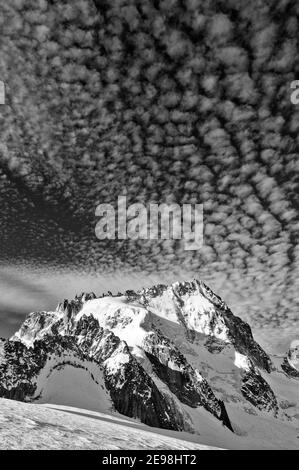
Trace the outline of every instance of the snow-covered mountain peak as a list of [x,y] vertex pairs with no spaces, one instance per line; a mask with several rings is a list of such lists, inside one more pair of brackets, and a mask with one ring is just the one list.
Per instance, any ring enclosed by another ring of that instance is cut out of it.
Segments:
[[283,366],[282,364],[283,369],[288,375],[289,376],[295,378],[299,378],[299,340],[297,339],[292,341],[288,352],[284,359]]
[[[32,312],[11,340],[2,342],[0,350],[0,396],[35,401],[45,401],[68,404],[68,392],[73,406],[80,396],[80,380],[88,381],[84,393],[90,393],[92,410],[102,400],[120,413],[140,419],[143,423],[164,428],[197,432],[198,410],[203,408],[212,418],[222,422],[228,429],[242,432],[242,426],[236,416],[267,414],[278,419],[284,413],[279,408],[279,398],[280,388],[275,389],[275,377],[285,377],[284,372],[293,380],[295,369],[287,362],[292,374],[281,364],[273,368],[271,358],[254,339],[249,325],[234,315],[226,304],[202,281],[193,280],[182,282],[176,282],[168,286],[161,284],[135,292],[131,290],[122,295],[114,296],[110,293],[99,298],[93,293],[82,293],[70,301],[64,300],[54,312]],[[73,384],[74,392],[66,390],[67,380]]]
[[190,341],[200,334],[227,344],[232,344],[237,352],[250,358],[253,364],[268,370],[272,367],[270,358],[254,340],[249,325],[233,315],[228,306],[203,282],[195,279],[190,281],[176,282],[169,286],[161,284],[138,291],[126,291],[125,295],[117,296],[108,295],[97,298],[94,293],[83,293],[71,301],[65,300],[57,307],[56,312],[31,314],[13,338],[21,340],[29,345],[36,339],[40,338],[52,328],[58,328],[59,334],[69,334],[82,316],[91,316],[97,319],[102,328],[108,328],[132,347],[141,346],[147,333],[155,329],[162,329],[167,337],[169,329],[174,329],[176,336],[185,337]]
[[12,340],[16,340],[21,341],[28,347],[32,347],[35,341],[41,338],[51,332],[52,328],[58,321],[62,319],[62,312],[58,310],[51,312],[43,311],[30,313],[25,320],[18,331],[13,335]]
[[118,337],[127,342],[129,346],[141,345],[145,335],[146,335],[146,325],[149,314],[148,310],[136,302],[131,304],[124,295],[120,297],[105,297],[87,301],[79,312],[75,317],[75,322],[78,322],[83,316],[88,317],[92,316],[97,319],[99,323],[104,329],[108,329],[114,332]]

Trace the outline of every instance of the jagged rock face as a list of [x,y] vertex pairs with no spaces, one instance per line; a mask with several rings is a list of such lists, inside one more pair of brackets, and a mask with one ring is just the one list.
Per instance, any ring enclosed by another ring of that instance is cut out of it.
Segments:
[[232,427],[228,417],[223,418],[223,407],[221,402],[217,399],[208,383],[197,370],[193,369],[184,357],[173,344],[158,331],[147,334],[142,344],[147,356],[154,367],[155,372],[162,381],[167,384],[171,392],[182,402],[192,407],[203,406],[219,419],[221,419],[228,428],[232,430]]
[[[65,359],[59,360],[62,353],[71,352],[72,362],[66,361],[75,367],[83,367],[75,362],[76,359],[87,362],[97,359],[98,366],[103,372],[106,387],[109,392],[116,410],[128,416],[140,418],[142,422],[149,425],[168,429],[179,430],[185,430],[183,418],[172,409],[165,398],[159,391],[153,382],[131,354],[126,344],[109,332],[105,331],[97,325],[97,329],[93,330],[94,341],[99,345],[99,340],[103,349],[95,348],[88,349],[87,343],[92,341],[91,334],[86,339],[86,343],[81,349],[75,336],[46,336],[41,340],[35,342],[33,348],[28,348],[20,342],[14,341],[3,341],[1,345],[0,385],[0,396],[6,398],[27,401],[31,399],[36,399],[37,379],[42,370],[45,366],[49,356],[55,356],[56,360],[52,370],[66,363]],[[84,319],[81,324],[80,333],[84,332]]]
[[53,327],[56,323],[58,316],[56,312],[43,312],[36,312],[30,313],[22,325],[20,329],[12,338],[18,340],[21,338],[23,343],[28,343],[30,344],[37,339],[39,339],[47,333],[47,331],[51,332]]
[[28,348],[22,342],[16,341],[3,341],[0,346],[1,350],[0,356],[1,360],[0,365],[0,395],[5,398],[24,400],[33,398],[35,392],[37,387],[36,380],[40,372],[45,366],[48,359],[51,355],[55,356],[58,362],[62,354],[69,353],[81,360],[85,358],[73,337],[58,337],[47,335],[41,340],[34,341],[34,348]]
[[287,375],[291,377],[298,378],[299,376],[299,340],[294,340],[291,344],[288,352],[281,366],[284,371]]
[[229,311],[225,317],[225,322],[229,330],[229,337],[232,343],[235,347],[238,352],[249,357],[255,365],[269,372],[271,371],[272,367],[271,359],[253,338],[250,326],[239,318],[235,316]]
[[35,368],[39,369],[31,352],[27,350],[26,346],[19,342],[15,343],[4,340],[1,340],[0,345],[0,396],[5,398],[23,401],[28,396],[32,396],[36,388],[32,381],[33,372],[31,374],[31,367],[34,372]]
[[[126,357],[126,361],[121,364],[115,361],[113,357],[105,361],[105,376],[106,384],[116,409],[123,414],[132,417],[137,417],[144,423],[153,426],[177,430],[184,430],[183,419],[177,420],[176,414],[172,412],[171,408],[166,399],[159,391],[156,385],[136,360],[129,352],[127,345],[122,343],[115,353],[115,360],[119,354]],[[116,368],[115,363],[118,363]]]
[[285,357],[283,362],[281,366],[281,367],[286,374],[290,377],[297,378],[299,378],[299,371],[291,365],[287,357]]
[[79,296],[77,295],[74,300],[69,301],[66,299],[61,303],[57,306],[57,311],[61,312],[65,315],[66,319],[67,320],[71,318],[74,314],[78,313],[81,309],[83,304],[88,301],[96,298],[96,295],[93,293],[83,293]]
[[[227,305],[202,282],[194,280],[190,282],[176,283],[170,286],[160,285],[137,292],[127,291],[125,296],[96,298],[95,294],[82,294],[70,302],[66,300],[58,306],[55,312],[39,312],[30,314],[18,332],[2,348],[6,354],[0,354],[0,395],[25,400],[35,399],[43,393],[38,378],[49,365],[49,356],[58,358],[67,352],[75,357],[77,366],[89,369],[93,379],[98,367],[103,377],[103,384],[115,409],[122,414],[137,418],[149,425],[179,430],[194,431],[190,410],[205,409],[232,431],[234,426],[227,412],[225,402],[245,408],[249,405],[277,416],[278,408],[276,397],[266,380],[260,373],[259,368],[268,374],[273,370],[270,358],[254,340],[249,325],[233,315]],[[4,387],[7,373],[15,377],[15,387]],[[17,357],[28,364],[22,372],[22,366],[12,365]],[[94,380],[99,385],[100,377]]]
[[243,384],[241,389],[242,393],[248,401],[258,408],[258,409],[267,411],[274,412],[275,417],[279,411],[277,400],[273,392],[268,384],[258,372],[252,369],[244,374],[243,379]]
[[90,357],[95,359],[103,366],[104,370],[105,384],[110,393],[112,400],[117,411],[128,416],[140,418],[142,422],[148,425],[177,430],[185,430],[184,422],[179,410],[171,408],[165,397],[159,391],[155,384],[137,361],[132,355],[126,343],[118,338],[110,330],[103,330],[96,319],[83,316],[76,325],[75,335],[78,339],[78,343],[83,351]]

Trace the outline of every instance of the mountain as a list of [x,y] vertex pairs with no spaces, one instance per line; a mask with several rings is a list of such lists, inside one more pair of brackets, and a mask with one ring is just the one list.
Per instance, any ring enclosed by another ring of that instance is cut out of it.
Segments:
[[[202,435],[204,422],[208,419],[220,435],[227,436],[226,447],[243,437],[249,439],[253,426],[264,430],[264,422],[270,423],[263,434],[265,442],[287,442],[290,447],[298,445],[298,377],[286,371],[286,361],[295,372],[294,357],[280,358],[268,355],[254,339],[249,325],[234,315],[224,301],[201,281],[195,280],[167,285],[159,285],[136,292],[132,290],[117,296],[108,295],[97,298],[94,293],[78,295],[74,300],[61,302],[54,312],[32,312],[10,340],[2,340],[0,344],[0,397],[34,403],[48,403],[71,406],[103,413],[124,415],[152,427]],[[271,436],[270,428],[275,430],[275,437]]]
[[294,340],[291,344],[288,352],[285,358],[284,359],[282,366],[283,370],[289,375],[287,376],[299,378],[299,340]]

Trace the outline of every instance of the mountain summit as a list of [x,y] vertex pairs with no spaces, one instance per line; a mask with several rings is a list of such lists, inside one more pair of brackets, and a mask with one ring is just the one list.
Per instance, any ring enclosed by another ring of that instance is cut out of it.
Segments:
[[270,357],[254,339],[249,325],[234,315],[224,301],[200,280],[177,282],[171,285],[158,285],[135,292],[131,290],[122,295],[97,297],[94,293],[78,295],[74,300],[61,302],[54,312],[32,312],[12,338],[0,341],[0,397],[29,402],[67,405],[96,411],[115,412],[140,420],[144,424],[166,429],[199,433],[201,420],[208,418],[216,426],[224,425],[223,432],[241,435],[246,432],[246,419],[264,419],[297,424],[298,410],[290,400],[296,395],[297,378],[286,373],[283,359]]

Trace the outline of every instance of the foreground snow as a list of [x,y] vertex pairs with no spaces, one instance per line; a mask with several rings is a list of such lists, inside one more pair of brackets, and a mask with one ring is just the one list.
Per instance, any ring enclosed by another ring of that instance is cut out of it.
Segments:
[[[149,427],[133,419],[127,418],[114,412],[98,412],[63,405],[49,404],[30,404],[0,398],[0,449],[31,449],[35,450],[44,449],[77,449],[116,450],[128,449],[151,450],[198,450],[233,449],[297,449],[299,445],[298,430],[286,423],[280,423],[266,415],[256,421],[256,416],[248,416],[246,424],[247,431],[241,435],[233,434],[218,423],[216,419],[203,409],[197,417],[200,433],[192,434]],[[235,410],[229,409],[232,414]]]
[[209,450],[214,448],[195,442],[197,437],[184,433],[180,433],[152,428],[148,428],[133,420],[125,419],[117,415],[111,415],[74,408],[56,405],[44,405],[28,404],[4,399],[0,399],[0,450],[13,449],[100,449],[116,450],[120,449],[161,450],[171,449],[184,450]]

